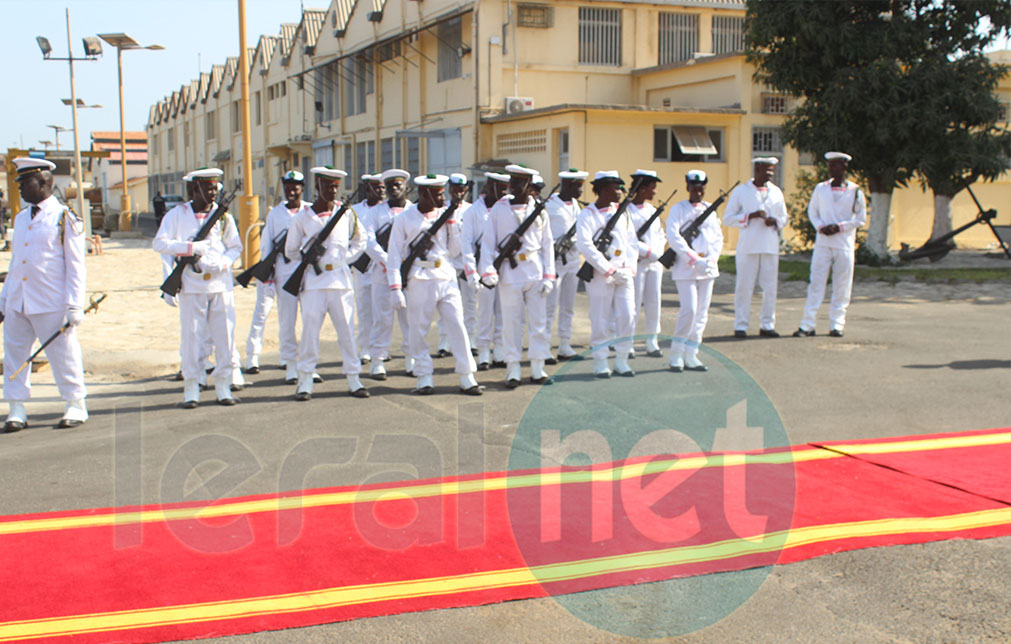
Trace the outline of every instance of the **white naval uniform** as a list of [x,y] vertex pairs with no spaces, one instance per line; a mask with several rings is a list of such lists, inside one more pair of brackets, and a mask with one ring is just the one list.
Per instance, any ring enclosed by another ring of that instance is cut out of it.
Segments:
[[[295,366],[298,346],[296,327],[298,312],[298,299],[282,289],[284,284],[297,267],[297,263],[287,259],[282,248],[275,261],[275,269],[272,278],[265,283],[257,282],[257,298],[246,346],[247,363],[251,356],[258,356],[262,349],[263,330],[268,316],[276,300],[278,308],[278,317],[281,364]],[[261,232],[260,257],[264,258],[273,251],[273,241],[287,230],[294,215],[302,208],[312,204],[302,201],[297,209],[288,209],[285,202],[278,203],[267,215],[264,227]]]
[[[372,262],[364,273],[352,268],[355,297],[356,319],[356,344],[361,357],[369,354],[370,347],[369,342],[373,326],[372,301]],[[371,227],[371,212],[374,206],[370,206],[365,199],[352,206],[359,220],[359,225],[363,226],[367,232]],[[359,258],[355,257],[351,259],[352,263]],[[367,255],[366,250],[362,253]]]
[[388,268],[388,251],[382,249],[377,240],[376,233],[386,223],[394,221],[397,216],[413,204],[406,199],[404,208],[391,208],[388,201],[381,202],[372,208],[369,215],[368,228],[367,251],[372,261],[369,268],[372,300],[372,329],[369,340],[369,352],[372,359],[388,358],[392,341],[394,314],[398,319],[402,336],[401,351],[406,356],[410,354],[408,316],[405,310],[395,310],[390,299]]
[[[811,264],[810,278],[804,312],[800,327],[806,331],[814,331],[818,309],[822,303],[830,270],[832,275],[832,290],[829,314],[830,330],[842,330],[845,325],[846,311],[850,301],[853,278],[856,230],[866,222],[866,201],[863,193],[854,182],[846,180],[844,185],[837,188],[832,187],[830,180],[816,185],[808,209],[808,216],[817,232]],[[826,235],[820,232],[821,228],[831,224],[839,225],[840,231],[832,235]]]
[[[319,358],[319,343],[322,326],[328,314],[338,337],[344,375],[358,375],[361,371],[361,364],[354,337],[354,302],[353,279],[348,261],[356,257],[365,247],[367,236],[365,228],[358,221],[353,209],[349,207],[324,242],[324,252],[317,263],[321,271],[318,275],[311,265],[305,270],[299,300],[303,323],[298,355],[298,368],[301,380],[310,377],[315,373]],[[323,228],[331,217],[341,206],[341,202],[335,202],[333,212],[316,213],[311,204],[305,206],[292,218],[284,252],[294,263],[302,258],[300,252]]]
[[[657,261],[664,251],[665,237],[662,223],[658,216],[638,242],[638,261],[635,279],[635,317],[637,325],[640,310],[644,310],[645,318],[644,334],[648,336],[648,344],[655,343],[660,330],[660,316],[661,284],[663,273],[663,266]],[[652,216],[657,208],[646,201],[640,207],[630,202],[627,210],[636,231]]]
[[[462,252],[459,256],[451,257],[450,261],[458,276],[458,285],[460,289],[463,308],[464,323],[471,345],[475,346],[477,321],[476,302],[477,293],[475,289],[466,278],[466,261],[465,256]],[[462,231],[462,215],[473,205],[467,201],[461,201],[454,216],[458,229],[458,233]],[[440,316],[438,325],[439,333],[439,347],[441,348],[448,343],[448,337],[444,329],[444,325]]]
[[[38,210],[33,219],[32,204],[20,211],[14,219],[9,271],[0,292],[0,310],[6,315],[3,324],[4,354],[4,374],[13,374],[29,357],[35,340],[45,341],[65,323],[68,307],[84,309],[86,275],[84,229],[83,222],[53,195],[37,204]],[[45,349],[61,398],[68,402],[82,400],[86,397],[81,348],[76,336],[76,328],[71,326]],[[30,398],[30,368],[25,368],[12,380],[4,376],[3,395],[10,402],[24,402]]]
[[[479,284],[476,292],[477,312],[477,321],[475,346],[480,350],[490,349],[493,343],[496,348],[503,347],[503,323],[499,291],[498,287],[488,288]],[[461,224],[461,243],[465,264],[465,274],[480,273],[477,264],[477,256],[488,215],[489,209],[482,197],[463,213]]]
[[[746,331],[749,325],[751,304],[756,279],[763,292],[760,320],[760,329],[773,330],[775,325],[775,307],[777,294],[780,232],[787,223],[788,217],[783,192],[771,182],[767,182],[762,188],[756,187],[753,179],[733,189],[729,197],[723,220],[724,225],[741,229],[735,252],[736,279],[735,292],[735,331]],[[749,220],[748,214],[762,209],[777,222],[775,227],[768,226],[765,220],[757,218]]]
[[461,299],[456,272],[449,259],[461,253],[459,230],[455,219],[450,219],[433,236],[433,246],[424,260],[418,259],[412,264],[406,285],[401,283],[401,266],[409,251],[409,245],[422,231],[430,228],[444,210],[437,208],[426,214],[421,213],[415,204],[395,217],[390,237],[388,260],[388,299],[392,291],[403,289],[407,305],[410,356],[414,359],[414,374],[419,378],[433,375],[433,361],[430,354],[427,335],[436,313],[442,318],[455,361],[455,372],[462,375],[474,372],[476,367],[464,325]]
[[[546,360],[551,357],[550,344],[550,329],[546,315],[546,298],[541,291],[542,281],[556,279],[552,236],[547,214],[542,211],[521,237],[521,246],[514,257],[517,263],[516,269],[506,260],[498,269],[498,287],[503,319],[503,335],[506,363],[521,362],[525,321],[529,334],[528,356],[530,360]],[[498,253],[498,245],[519,227],[536,206],[532,197],[525,204],[515,205],[511,203],[512,195],[505,195],[491,207],[485,223],[481,241],[481,260],[478,266],[483,279],[496,273],[493,263]]]
[[[200,258],[198,265],[202,272],[198,273],[190,266],[183,270],[181,291],[177,294],[181,330],[180,335],[183,379],[187,381],[198,381],[203,371],[204,339],[208,334],[213,342],[216,364],[213,374],[217,383],[232,384],[234,371],[240,368],[235,341],[235,317],[232,266],[242,253],[242,243],[231,215],[226,212],[206,237],[211,250]],[[182,257],[192,255],[192,239],[207,220],[219,206],[215,204],[209,213],[194,213],[190,201],[173,207],[164,217],[152,245],[155,252]]]
[[[562,344],[569,342],[572,336],[572,322],[574,315],[574,307],[578,284],[577,273],[580,267],[580,257],[578,249],[574,243],[564,259],[556,256],[555,267],[558,276],[555,287],[547,298],[547,311],[548,331],[550,336],[557,315],[557,326],[559,339]],[[552,233],[553,241],[557,242],[575,224],[582,206],[577,199],[565,202],[555,193],[546,203],[545,209],[548,214]]]
[[[607,251],[607,257],[600,252],[593,243],[594,236],[615,212],[618,205],[613,203],[602,211],[594,204],[590,204],[581,211],[578,218],[576,238],[579,251],[594,269],[593,277],[586,286],[589,299],[592,355],[597,360],[606,360],[609,352],[609,345],[613,345],[618,356],[628,355],[631,351],[635,324],[635,310],[634,277],[638,261],[638,241],[635,229],[627,212],[620,217],[612,232],[612,242]],[[619,269],[626,269],[633,277],[626,282],[622,283],[607,280]]]
[[671,358],[697,354],[708,319],[708,313],[715,281],[719,274],[718,261],[722,251],[724,239],[717,213],[711,213],[700,227],[698,235],[690,246],[680,231],[692,223],[711,203],[704,201],[693,204],[688,200],[683,200],[672,207],[667,219],[666,237],[671,248],[677,255],[670,272],[679,293],[679,310],[670,350]]

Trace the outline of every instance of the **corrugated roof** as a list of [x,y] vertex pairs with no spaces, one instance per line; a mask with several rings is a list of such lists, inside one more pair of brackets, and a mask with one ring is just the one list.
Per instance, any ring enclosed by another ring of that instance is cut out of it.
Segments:
[[259,57],[261,68],[265,70],[269,67],[276,45],[279,39],[279,36],[267,36],[265,35],[260,37],[257,47],[259,51]]
[[342,37],[346,31],[348,23],[357,4],[357,0],[334,0],[334,8],[335,14],[334,25],[335,33],[338,37]]
[[302,20],[306,47],[315,47],[319,35],[326,15],[326,10],[314,10],[310,9],[305,11]]
[[289,55],[294,37],[298,27],[297,23],[283,23],[280,25],[279,38],[279,43],[280,51],[278,52],[283,59],[286,59]]
[[[120,138],[120,131],[92,131],[91,136],[94,146],[104,145],[105,141],[114,141],[118,149]],[[133,144],[138,141],[146,146],[147,139],[145,131],[125,131],[125,138],[128,146]]]
[[217,96],[220,91],[222,82],[225,75],[225,65],[218,64],[212,66],[211,76],[210,93],[212,95]]

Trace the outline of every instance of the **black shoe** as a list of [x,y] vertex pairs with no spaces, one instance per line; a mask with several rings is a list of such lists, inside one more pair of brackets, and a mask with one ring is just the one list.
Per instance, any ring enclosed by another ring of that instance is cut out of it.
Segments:
[[416,393],[420,395],[432,395],[434,392],[434,388],[430,386],[426,386],[418,389],[416,389]]
[[546,359],[545,362],[546,365],[557,365],[558,363],[558,359],[553,356]]
[[490,364],[486,362],[482,362],[477,365],[477,370],[480,371],[486,371],[490,369]]
[[743,330],[735,330],[734,333],[734,337],[737,338],[746,338],[747,336],[747,332]]
[[177,405],[180,409],[184,409],[188,410],[197,408],[199,403],[191,400],[192,401],[185,401]]
[[651,351],[647,352],[646,356],[648,357],[655,358],[662,357],[663,355],[662,351],[658,349]]
[[257,366],[252,366],[254,367],[249,367],[243,371],[247,374],[255,375],[260,373],[260,368]]
[[632,351],[628,353],[628,360],[635,359],[636,355],[634,351]]
[[682,373],[685,369],[683,365],[682,366],[678,366],[670,365],[669,363],[668,367],[670,371],[677,373]]
[[5,422],[3,429],[4,433],[14,433],[20,431],[25,428],[27,424],[17,420],[14,420]]
[[477,357],[479,352],[478,351],[477,349],[472,347],[471,349],[471,353],[473,357]]
[[461,392],[467,395],[474,396],[479,396],[483,395],[484,387],[479,385],[475,385],[466,389],[460,388]]
[[217,402],[218,404],[224,406],[233,406],[239,403],[239,399],[232,397],[228,397],[230,398],[218,399]]
[[614,373],[619,376],[624,377],[635,377],[635,373],[634,370],[629,370],[624,372],[620,372],[616,371]]
[[184,380],[181,370],[178,370],[170,379],[170,381],[180,382]]
[[695,367],[691,367],[685,366],[684,369],[685,371],[704,372],[708,372],[708,367],[703,364]]
[[312,395],[308,392],[296,392],[295,397],[295,401],[307,401],[311,400]]
[[511,390],[516,388],[520,386],[521,382],[520,380],[510,379],[505,382],[505,387]]
[[231,386],[230,384],[230,389],[232,392],[236,392],[241,391],[244,389],[245,385],[236,384],[232,384]]
[[207,375],[209,375],[213,372],[216,367],[212,366],[213,367],[206,368],[205,371]]
[[405,371],[405,376],[413,378],[414,376],[414,372],[412,371]]
[[322,383],[323,381],[322,377],[317,374],[313,374],[313,382],[317,384]]
[[285,380],[285,383],[289,385],[292,385],[297,384],[297,378],[292,378],[294,379],[289,379]]
[[794,338],[795,337],[812,337],[816,335],[815,329],[809,330],[804,330],[803,328],[799,328],[792,334]]
[[201,383],[199,386],[201,391],[207,391],[212,389],[212,388],[209,384],[205,383]]
[[384,372],[381,373],[371,374],[370,373],[369,377],[374,380],[379,381],[385,381],[387,378],[387,374]]
[[505,368],[507,364],[503,361],[493,361],[491,365],[493,369],[494,368]]
[[61,429],[74,428],[78,427],[82,425],[84,421],[73,419],[61,418],[56,427],[56,428]]
[[370,398],[370,393],[365,387],[361,387],[357,389],[349,392],[352,397],[359,398]]
[[438,350],[436,354],[436,358],[443,358],[447,357],[451,355],[451,352],[445,349],[438,349]]
[[773,329],[760,329],[759,334],[762,337],[777,338],[781,335]]
[[550,378],[546,376],[539,378],[535,378],[531,376],[530,378],[530,382],[534,384],[543,384],[547,383],[550,379]]
[[837,329],[831,329],[828,335],[832,337],[843,337],[843,333],[841,330]]

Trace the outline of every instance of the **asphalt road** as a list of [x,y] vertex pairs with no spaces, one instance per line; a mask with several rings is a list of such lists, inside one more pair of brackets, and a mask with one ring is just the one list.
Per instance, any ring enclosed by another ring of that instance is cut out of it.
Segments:
[[[241,395],[244,403],[232,409],[213,405],[210,391],[198,411],[176,410],[182,386],[164,379],[91,387],[91,421],[77,431],[51,431],[62,410],[51,387],[39,387],[29,430],[0,438],[0,513],[5,514],[153,503],[353,484],[384,479],[440,476],[507,469],[520,446],[515,432],[542,388],[527,384],[512,392],[501,387],[502,369],[479,374],[488,391],[480,400],[457,395],[451,359],[436,360],[438,396],[423,398],[410,394],[413,380],[397,374],[384,383],[368,383],[374,397],[365,401],[349,398],[338,368],[336,344],[322,347],[324,383],[309,403],[295,403],[280,371],[266,368]],[[687,643],[766,642],[1011,642],[1011,538],[858,550],[761,570],[760,585],[727,615],[712,613],[688,629],[672,626],[677,610],[706,611],[707,594],[735,587],[737,577],[712,575],[716,583],[695,578],[583,593],[571,601],[527,600],[481,607],[425,612],[212,640],[222,642],[578,642],[644,641],[615,631],[655,636],[699,628],[692,633],[656,640]],[[732,295],[724,282],[715,295],[706,343],[754,379],[777,411],[789,443],[959,431],[1011,425],[1011,298],[943,302],[862,298],[858,283],[845,338],[732,339]],[[663,360],[638,357],[634,363],[643,384],[669,381],[670,395],[677,395],[684,375],[665,374]],[[796,327],[803,300],[781,296],[777,312],[783,333]],[[390,446],[390,435],[430,449],[420,458]],[[672,329],[676,295],[665,292],[663,329]],[[230,437],[224,452],[201,452],[212,436]],[[585,296],[580,295],[577,336],[586,337]],[[245,465],[221,472],[231,457]],[[610,616],[586,621],[576,613]],[[277,356],[264,355],[261,363],[270,366]],[[648,404],[630,397],[627,405]]]

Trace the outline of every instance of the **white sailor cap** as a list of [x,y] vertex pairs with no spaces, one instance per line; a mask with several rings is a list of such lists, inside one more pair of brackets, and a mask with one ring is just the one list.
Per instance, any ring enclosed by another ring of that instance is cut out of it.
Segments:
[[651,170],[638,169],[630,176],[634,179],[639,178],[651,180],[658,182],[663,182],[658,176],[656,172]]
[[468,185],[469,181],[466,175],[462,173],[453,173],[449,175],[449,183],[457,185]]
[[55,169],[57,165],[52,162],[41,158],[19,157],[12,160],[16,166],[18,179],[37,172],[44,171],[51,171]]
[[773,166],[777,165],[779,161],[778,158],[769,156],[771,157],[753,157],[751,161],[752,165],[757,164],[771,165]]
[[533,177],[532,181],[532,185],[539,185],[543,186],[544,182],[543,177],[539,174],[535,174]]
[[322,176],[332,180],[334,179],[339,180],[344,178],[347,176],[347,172],[337,169],[332,166],[326,165],[328,166],[318,166],[310,169],[311,173],[317,176]]
[[420,187],[438,187],[445,186],[449,179],[446,175],[432,173],[414,178],[414,183]]
[[189,173],[190,181],[197,180],[217,182],[223,175],[223,171],[218,168],[200,168]]
[[510,174],[533,176],[535,176],[539,173],[533,169],[521,164],[510,164],[505,167],[505,171]]
[[618,183],[623,185],[624,181],[620,176],[618,172],[614,170],[610,170],[606,171],[596,171],[592,184]]
[[509,175],[500,173],[492,172],[485,172],[486,179],[496,181],[508,183],[510,179]]
[[566,180],[584,180],[589,177],[589,173],[585,171],[580,171],[575,168],[570,168],[566,171],[562,171],[558,173],[558,178]]
[[191,173],[187,173],[183,175],[182,180],[184,182],[189,183],[192,179]]
[[380,176],[382,181],[386,181],[392,178],[398,178],[406,180],[409,180],[412,175],[403,169],[395,168],[393,169],[388,169],[382,172]]
[[842,152],[834,151],[829,151],[824,154],[824,158],[829,161],[834,160],[843,160],[847,162],[852,161],[852,156],[848,154]]
[[702,170],[693,169],[688,171],[685,176],[687,184],[698,184],[705,185],[708,181],[708,175]]
[[282,176],[282,182],[304,183],[304,175],[300,172],[296,170],[290,170],[292,171],[285,172]]
[[376,173],[372,174],[366,173],[361,175],[360,180],[364,182],[370,182],[379,183],[382,181],[382,177],[381,173]]

